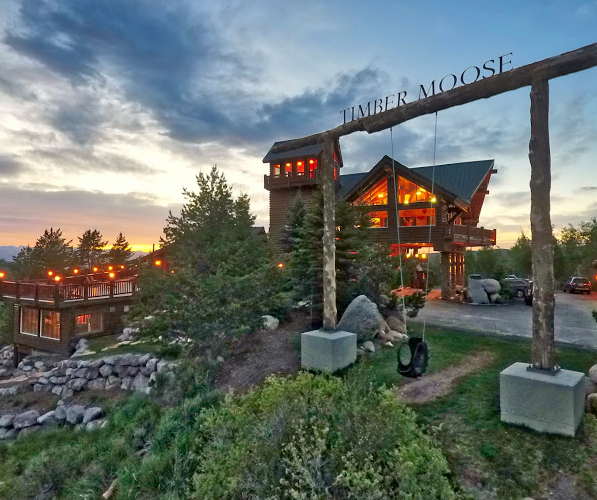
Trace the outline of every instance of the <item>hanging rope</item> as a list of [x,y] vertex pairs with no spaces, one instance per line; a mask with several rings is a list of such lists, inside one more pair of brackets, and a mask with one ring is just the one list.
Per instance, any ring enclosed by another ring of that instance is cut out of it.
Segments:
[[[437,136],[437,131],[438,115],[436,111],[435,116],[434,137],[433,156],[432,173],[432,177],[431,192],[433,197],[435,197],[434,190],[435,192],[435,174],[436,158]],[[428,291],[428,285],[430,264],[430,260],[431,259],[427,258],[427,268],[425,280],[425,298],[427,297]],[[431,245],[432,225],[429,223],[428,244],[430,247]],[[426,321],[423,317],[423,335],[422,333],[423,340],[425,339],[426,327]],[[435,215],[435,219],[437,222],[437,212]]]
[[402,308],[405,327],[406,327],[406,312],[404,294],[404,286],[403,271],[401,247],[398,203],[398,198],[399,194],[397,189],[396,178],[394,153],[393,130],[390,126],[391,146],[392,169],[394,188],[395,211],[397,235],[398,249],[399,259],[400,281],[402,292]]

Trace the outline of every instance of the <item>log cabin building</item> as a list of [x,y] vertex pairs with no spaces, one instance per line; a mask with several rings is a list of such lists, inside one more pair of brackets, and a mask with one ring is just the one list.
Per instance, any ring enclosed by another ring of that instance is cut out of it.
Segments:
[[136,289],[135,270],[101,272],[65,278],[58,283],[50,280],[16,281],[0,280],[0,300],[8,304],[13,310],[13,329],[14,357],[15,367],[26,355],[54,353],[69,356],[74,350],[74,346],[79,339],[112,334],[122,331],[122,319],[136,299]]
[[[338,140],[334,149],[334,177],[336,181],[336,195],[350,202],[371,206],[370,214],[374,241],[388,245],[393,255],[419,256],[432,251],[441,253],[442,298],[451,298],[457,285],[465,285],[464,255],[467,248],[496,245],[496,230],[479,227],[480,214],[492,173],[496,173],[493,159],[413,168],[409,168],[387,156],[383,157],[369,172],[340,174],[343,164]],[[270,238],[279,240],[289,216],[288,212],[295,197],[299,195],[308,202],[321,183],[318,168],[321,162],[323,143],[280,153],[269,152],[262,161],[269,164],[269,174],[264,175],[264,186],[269,192]]]

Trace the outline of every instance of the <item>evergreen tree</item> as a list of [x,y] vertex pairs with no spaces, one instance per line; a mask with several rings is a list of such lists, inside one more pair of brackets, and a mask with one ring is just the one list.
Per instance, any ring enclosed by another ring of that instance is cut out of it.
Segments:
[[[390,293],[391,283],[395,280],[397,272],[387,249],[372,240],[369,229],[371,222],[368,213],[372,208],[352,205],[342,200],[336,200],[335,214],[336,228],[336,283],[337,305],[339,316],[357,295],[364,294],[379,304],[379,295]],[[290,272],[295,298],[311,300],[314,314],[314,321],[318,322],[322,311],[323,293],[322,287],[323,273],[323,198],[321,192],[317,192],[314,202],[307,210],[297,235],[290,262]]]
[[133,253],[131,248],[128,242],[121,232],[120,232],[108,253],[108,258],[111,263],[117,265],[122,265],[127,263],[131,258]]
[[89,270],[90,270],[95,266],[99,266],[105,263],[105,255],[106,253],[103,248],[107,245],[108,241],[106,240],[102,240],[102,235],[97,229],[91,230],[89,229],[84,232],[82,236],[78,238],[79,243],[77,252],[79,261],[81,266]]
[[[285,300],[279,293],[280,271],[268,257],[265,242],[255,235],[251,229],[254,217],[249,210],[249,198],[243,194],[235,198],[224,176],[214,167],[209,174],[200,173],[196,178],[197,191],[183,190],[185,200],[180,216],[168,215],[163,243],[169,247],[176,269],[174,274],[164,274],[151,269],[141,275],[140,283],[141,295],[135,314],[147,334],[169,338],[182,330],[207,346],[217,347],[227,338],[251,332],[261,324],[261,316],[268,312],[275,312],[285,306]],[[151,321],[143,319],[151,314]]]
[[42,272],[41,265],[35,262],[33,248],[28,245],[25,247],[21,248],[17,255],[13,257],[13,268],[16,279],[21,279],[29,277],[36,277]]
[[282,251],[286,254],[290,254],[296,245],[300,236],[300,232],[305,220],[306,212],[306,205],[300,193],[294,199],[290,207],[287,222],[282,231],[281,246]]
[[51,270],[58,274],[62,275],[73,265],[74,261],[73,249],[70,245],[72,241],[68,241],[62,236],[62,232],[59,227],[55,232],[52,227],[48,232],[47,228],[37,240],[33,248],[29,246],[22,248],[14,259],[14,270],[15,274],[18,279],[27,278],[42,278],[47,276],[47,271]]
[[524,278],[532,276],[532,258],[531,239],[526,236],[524,232],[522,232],[511,249],[510,253],[516,275]]

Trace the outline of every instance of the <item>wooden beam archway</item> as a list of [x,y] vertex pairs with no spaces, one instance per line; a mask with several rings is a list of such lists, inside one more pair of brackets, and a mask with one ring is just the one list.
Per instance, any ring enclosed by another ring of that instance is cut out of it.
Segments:
[[488,78],[379,113],[346,123],[330,130],[280,144],[272,148],[272,152],[278,153],[314,144],[324,143],[321,165],[324,202],[323,271],[324,307],[323,330],[335,331],[337,316],[336,306],[334,193],[333,186],[333,144],[340,137],[360,131],[372,133],[387,129],[415,118],[531,85],[531,138],[529,146],[529,156],[531,167],[531,227],[533,251],[532,263],[534,283],[532,364],[536,368],[550,370],[554,369],[554,346],[553,295],[554,289],[552,235],[550,212],[551,169],[550,158],[548,118],[549,110],[549,89],[548,80],[597,66],[597,42],[585,47],[502,73]]

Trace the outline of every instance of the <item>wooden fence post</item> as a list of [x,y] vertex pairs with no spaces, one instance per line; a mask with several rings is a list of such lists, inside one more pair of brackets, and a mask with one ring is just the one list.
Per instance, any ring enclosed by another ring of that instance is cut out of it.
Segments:
[[555,357],[554,338],[554,282],[553,259],[553,240],[550,211],[551,168],[549,134],[549,84],[546,79],[533,82],[530,95],[531,103],[531,136],[529,146],[529,158],[531,166],[531,211],[530,215],[532,240],[533,305],[532,310],[533,321],[532,362],[533,367],[548,370],[553,369]]
[[335,203],[334,180],[334,139],[328,135],[324,142],[324,147],[321,158],[321,168],[323,199],[324,230],[323,239],[323,330],[330,331],[335,330],[337,317],[336,300],[336,279],[335,256]]

